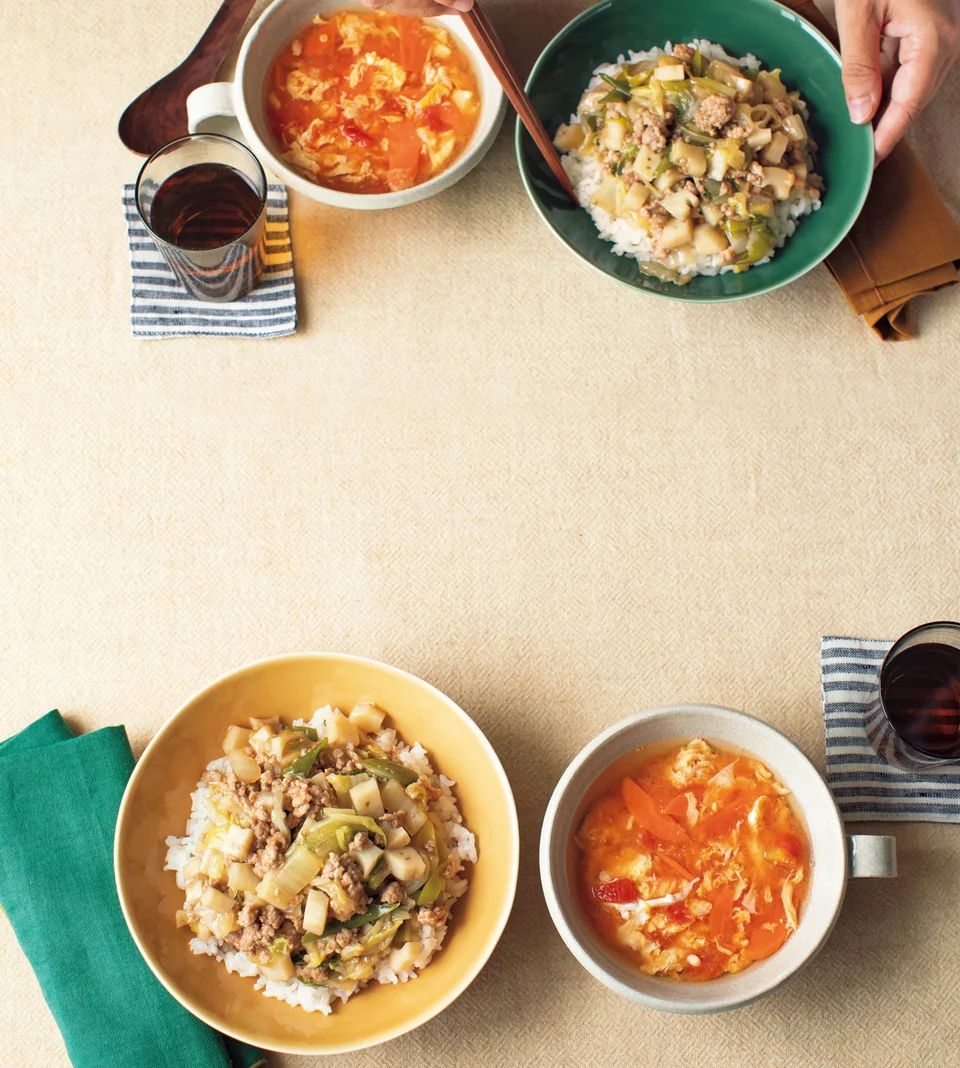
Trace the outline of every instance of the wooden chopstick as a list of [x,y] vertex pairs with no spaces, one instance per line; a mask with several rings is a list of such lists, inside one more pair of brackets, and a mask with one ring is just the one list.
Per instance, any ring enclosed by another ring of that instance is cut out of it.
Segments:
[[468,12],[462,13],[462,18],[480,51],[496,75],[507,96],[557,179],[574,204],[578,204],[577,197],[560,161],[558,153],[513,68],[503,51],[494,30],[476,1]]

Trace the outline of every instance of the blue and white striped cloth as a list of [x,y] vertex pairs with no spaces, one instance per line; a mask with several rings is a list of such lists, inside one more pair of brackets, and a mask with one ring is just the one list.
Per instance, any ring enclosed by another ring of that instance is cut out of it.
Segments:
[[940,765],[919,771],[894,767],[873,748],[895,745],[877,703],[870,696],[883,659],[893,642],[836,637],[821,638],[821,681],[826,741],[826,778],[845,820],[960,822],[960,764]]
[[268,190],[264,273],[256,289],[241,299],[230,303],[203,302],[189,296],[157,249],[137,212],[134,185],[126,184],[122,190],[132,277],[131,321],[134,337],[159,338],[201,335],[268,338],[291,334],[296,330],[297,316],[292,253],[289,228],[287,190],[282,184],[270,184]]

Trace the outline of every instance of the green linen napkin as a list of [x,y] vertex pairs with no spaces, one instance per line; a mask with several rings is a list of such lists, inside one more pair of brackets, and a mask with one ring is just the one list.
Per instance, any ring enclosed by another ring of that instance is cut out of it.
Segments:
[[147,968],[125,925],[115,887],[112,856],[115,825],[120,801],[134,761],[124,727],[108,727],[77,738],[57,711],[52,711],[0,745],[0,901],[62,1033],[71,1062],[80,1068],[250,1068],[264,1063],[263,1052],[218,1034],[179,1005]]

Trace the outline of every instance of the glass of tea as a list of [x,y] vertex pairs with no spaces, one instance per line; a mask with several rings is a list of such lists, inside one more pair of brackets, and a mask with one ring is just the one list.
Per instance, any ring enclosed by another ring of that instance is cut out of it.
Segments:
[[169,266],[190,295],[203,301],[230,302],[252,291],[263,271],[266,216],[267,180],[259,161],[244,145],[222,134],[191,134],[168,143],[145,161],[136,184],[136,205],[142,220]]
[[933,622],[916,627],[897,640],[890,648],[873,683],[866,730],[873,748],[892,765],[908,769],[919,769],[960,760],[960,622]]

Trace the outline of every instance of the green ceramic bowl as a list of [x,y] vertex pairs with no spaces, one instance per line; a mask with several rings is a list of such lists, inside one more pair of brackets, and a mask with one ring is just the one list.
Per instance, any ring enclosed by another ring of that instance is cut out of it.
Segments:
[[602,273],[638,291],[670,299],[699,303],[731,301],[766,293],[800,277],[824,259],[844,237],[861,211],[872,179],[874,156],[871,126],[855,126],[848,117],[840,74],[840,57],[831,44],[804,19],[772,0],[606,0],[577,16],[546,47],[532,70],[526,89],[550,134],[574,112],[596,66],[615,61],[620,54],[700,38],[719,44],[732,56],[754,54],[766,69],[782,68],[784,84],[800,91],[809,108],[811,133],[819,145],[818,170],[825,180],[822,208],[798,221],[797,230],[769,263],[740,274],[696,277],[684,288],[640,275],[635,260],[613,254],[611,245],[600,237],[588,212],[571,205],[519,120],[516,135],[517,156],[524,185],[540,216],[569,249]]

